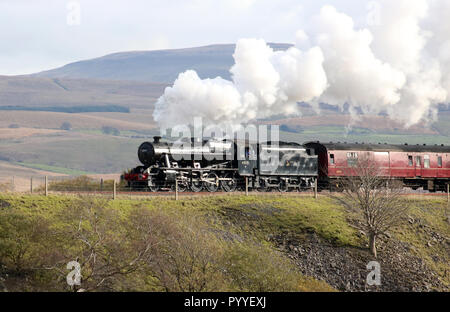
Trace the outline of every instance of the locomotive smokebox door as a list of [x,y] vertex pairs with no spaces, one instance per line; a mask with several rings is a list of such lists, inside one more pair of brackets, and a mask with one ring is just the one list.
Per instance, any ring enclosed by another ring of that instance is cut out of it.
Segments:
[[257,144],[237,144],[238,152],[237,150],[238,162],[238,169],[241,176],[254,176],[254,171],[257,167]]

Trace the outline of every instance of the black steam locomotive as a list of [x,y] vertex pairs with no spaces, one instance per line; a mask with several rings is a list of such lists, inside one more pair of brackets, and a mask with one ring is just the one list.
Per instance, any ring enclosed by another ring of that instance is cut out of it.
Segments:
[[139,166],[123,176],[131,188],[151,191],[172,190],[176,188],[181,192],[189,190],[196,192],[205,190],[211,192],[222,190],[226,192],[233,192],[247,187],[261,191],[277,190],[282,192],[312,188],[316,182],[318,174],[318,157],[313,150],[295,143],[269,142],[262,144],[225,140],[208,140],[200,141],[193,139],[188,141],[162,142],[160,137],[155,137],[153,142],[145,142],[138,148],[138,157],[143,166]]

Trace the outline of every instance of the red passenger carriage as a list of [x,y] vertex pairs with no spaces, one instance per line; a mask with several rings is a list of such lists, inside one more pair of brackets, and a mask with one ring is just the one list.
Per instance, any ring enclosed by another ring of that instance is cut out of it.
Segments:
[[376,165],[380,170],[382,175],[388,179],[395,179],[403,182],[406,187],[410,187],[414,189],[422,188],[433,192],[446,190],[446,186],[450,180],[450,147],[445,146],[409,145],[369,144],[328,143],[313,142],[305,144],[306,147],[314,149],[319,158],[319,186],[323,189],[333,189],[339,186],[339,179],[353,174],[351,168],[355,165],[359,158],[366,157],[374,161]]

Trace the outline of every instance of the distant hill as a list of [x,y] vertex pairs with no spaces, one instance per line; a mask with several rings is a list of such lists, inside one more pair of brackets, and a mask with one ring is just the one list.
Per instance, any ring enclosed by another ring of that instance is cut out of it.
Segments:
[[[235,44],[224,44],[220,45],[213,45],[193,48],[166,50],[126,52],[107,55],[103,57],[72,63],[59,68],[34,74],[35,77],[85,79],[126,80],[166,83],[172,83],[177,77],[179,73],[191,69],[196,70],[201,78],[213,78],[220,76],[226,79],[230,79],[230,75],[229,70],[234,63],[233,55],[235,48]],[[269,43],[274,50],[286,50],[292,45],[288,44],[281,44]]]
[[[143,82],[98,80],[90,79],[70,79],[48,78],[21,76],[0,76],[0,110],[33,110],[63,112],[83,112],[95,111],[106,112],[111,111],[115,112],[119,111],[126,112],[128,108],[135,108],[152,109],[155,101],[163,92],[167,84]],[[109,109],[101,109],[105,107]]]

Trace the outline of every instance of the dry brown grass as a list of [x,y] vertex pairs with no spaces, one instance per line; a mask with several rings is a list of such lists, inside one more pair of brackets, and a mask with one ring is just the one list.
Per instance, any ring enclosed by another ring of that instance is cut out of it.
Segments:
[[46,129],[24,128],[11,129],[7,128],[0,128],[0,140],[3,139],[16,139],[38,135],[45,135],[54,134],[59,132],[61,131],[55,130]]
[[145,124],[151,127],[156,127],[155,123],[152,116],[153,110],[149,108],[150,109],[131,109],[131,112],[127,114],[122,113],[110,112],[104,112],[88,113],[84,115],[110,119],[112,120],[129,122],[141,124]]
[[[11,191],[13,178],[14,176],[14,192],[25,193],[30,191],[31,178],[33,177],[33,189],[37,189],[44,185],[44,177],[48,176],[50,181],[55,177],[67,177],[67,175],[47,171],[28,168],[11,164],[0,160],[0,191],[5,190]],[[101,178],[105,181],[112,180],[120,181],[120,173],[115,174],[97,174],[87,175],[87,177],[100,181]]]
[[[86,129],[99,129],[103,126],[110,126],[122,130],[148,130],[156,127],[151,119],[147,123],[133,121],[133,116],[128,114],[122,114],[119,119],[113,119],[118,117],[117,116],[103,117],[99,114],[98,115],[80,114],[74,114],[51,112],[14,111],[0,111],[0,128],[6,128],[13,124],[17,124],[21,126],[49,129],[59,129],[63,122],[70,122],[73,128]],[[129,121],[123,120],[122,119],[126,119],[129,118]]]
[[12,182],[14,176],[14,192],[28,192],[30,189],[30,180],[33,176],[33,186],[37,188],[44,183],[44,177],[47,176],[51,177],[56,176],[64,176],[64,175],[56,173],[41,170],[37,170],[23,167],[11,164],[7,162],[0,161],[0,184],[8,186],[8,190],[12,190]]

